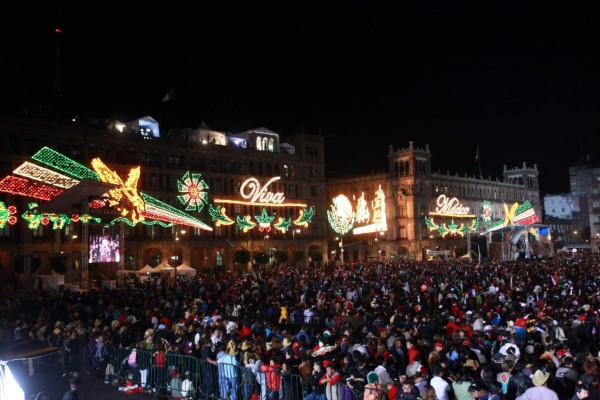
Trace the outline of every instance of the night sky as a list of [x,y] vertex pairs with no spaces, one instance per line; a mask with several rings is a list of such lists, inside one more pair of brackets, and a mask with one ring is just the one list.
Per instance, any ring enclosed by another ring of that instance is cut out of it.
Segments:
[[[102,3],[12,0],[3,6],[0,23],[5,48],[1,114],[37,116],[40,112],[57,119],[78,115],[81,125],[111,118],[127,120],[149,115],[159,120],[163,134],[172,126],[196,128],[203,121],[214,129],[235,132],[264,126],[284,136],[300,130],[325,136],[327,147],[327,173],[331,176],[365,174],[387,168],[387,146],[406,147],[411,139],[418,146],[431,145],[434,171],[479,174],[475,158],[478,145],[483,176],[501,177],[503,163],[510,167],[538,163],[542,193],[568,193],[568,168],[589,155],[593,166],[600,164],[599,133],[599,23],[595,3],[553,2],[454,2],[349,1],[344,3],[316,2],[196,2],[177,7],[174,3],[143,3],[138,8],[111,0]],[[174,100],[162,103],[163,97],[174,88]]]

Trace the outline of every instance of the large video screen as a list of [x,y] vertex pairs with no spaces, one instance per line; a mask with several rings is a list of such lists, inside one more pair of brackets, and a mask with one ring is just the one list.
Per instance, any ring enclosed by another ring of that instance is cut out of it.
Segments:
[[115,262],[120,262],[120,234],[102,233],[99,234],[90,234],[89,253],[89,263]]

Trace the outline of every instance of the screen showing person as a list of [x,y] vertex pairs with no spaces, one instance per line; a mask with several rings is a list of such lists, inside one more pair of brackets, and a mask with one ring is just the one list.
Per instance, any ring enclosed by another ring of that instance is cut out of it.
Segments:
[[104,233],[102,234],[94,235],[90,235],[89,258],[89,263],[108,262],[120,262],[120,237],[118,233],[113,235]]

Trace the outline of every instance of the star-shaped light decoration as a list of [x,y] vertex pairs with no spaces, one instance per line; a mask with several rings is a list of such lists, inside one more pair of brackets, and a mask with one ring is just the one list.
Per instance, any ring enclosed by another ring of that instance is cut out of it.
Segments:
[[185,211],[192,211],[196,210],[200,212],[208,201],[208,192],[206,191],[209,187],[201,177],[200,173],[191,173],[188,170],[181,179],[177,181],[178,189],[181,195],[176,196],[185,207],[186,205]]
[[259,231],[264,232],[264,231],[269,232],[270,232],[271,228],[271,223],[275,218],[275,216],[271,216],[267,214],[267,210],[263,207],[261,215],[255,216],[255,218],[259,223]]

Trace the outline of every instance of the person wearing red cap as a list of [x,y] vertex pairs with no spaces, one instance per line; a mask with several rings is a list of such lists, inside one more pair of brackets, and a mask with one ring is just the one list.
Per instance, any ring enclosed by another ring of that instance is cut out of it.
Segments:
[[319,384],[326,386],[324,389],[327,400],[341,400],[340,390],[340,386],[341,376],[335,369],[334,363],[328,360],[323,361],[323,366],[325,367],[326,371],[322,378],[320,379]]
[[432,372],[435,366],[440,359],[440,354],[443,350],[444,346],[442,342],[436,342],[435,345],[434,350],[429,353],[427,361],[427,366],[430,373]]

